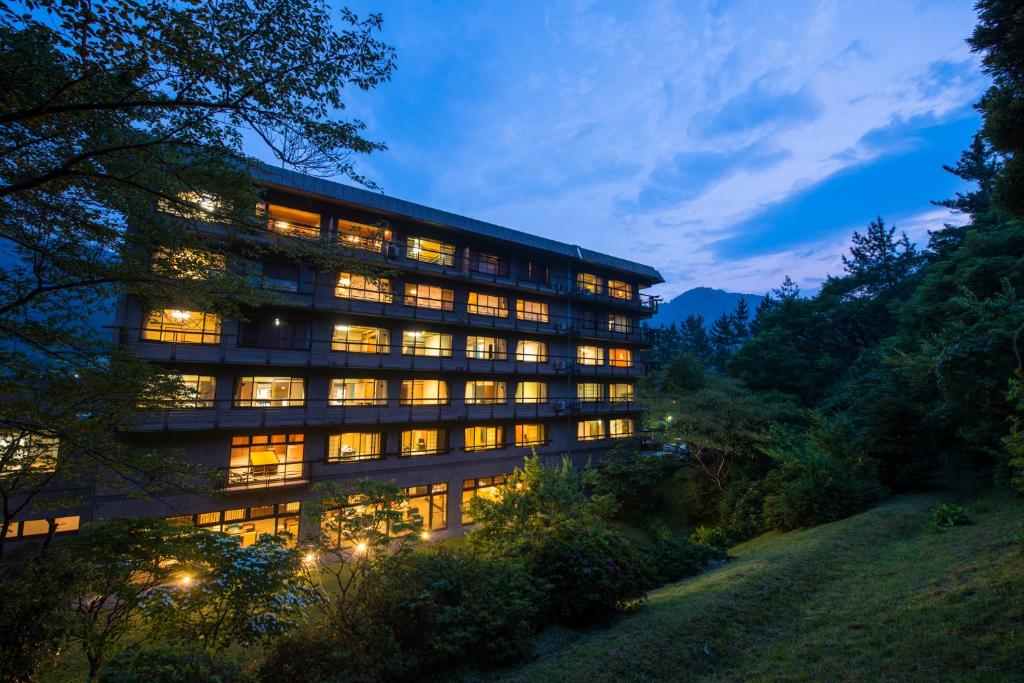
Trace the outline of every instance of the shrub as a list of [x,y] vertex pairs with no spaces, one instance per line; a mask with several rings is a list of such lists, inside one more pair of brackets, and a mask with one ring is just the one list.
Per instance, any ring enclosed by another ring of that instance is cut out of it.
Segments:
[[652,587],[658,586],[697,574],[711,560],[724,559],[725,553],[723,548],[698,544],[684,536],[670,534],[667,531],[655,536],[652,546],[644,551],[650,572]]
[[764,487],[762,481],[737,480],[727,487],[718,505],[718,518],[720,526],[729,537],[740,539],[750,538],[767,530],[764,515]]
[[708,527],[701,525],[691,533],[690,540],[695,544],[706,547],[724,550],[728,544],[728,537],[725,531],[719,527]]
[[99,683],[193,683],[199,681],[214,683],[235,683],[244,680],[238,666],[233,663],[215,656],[208,651],[182,647],[164,648],[146,650],[128,649],[121,652],[100,670],[98,678]]
[[593,489],[596,494],[612,496],[616,500],[621,517],[634,520],[642,519],[658,508],[659,497],[651,494],[665,484],[682,466],[681,459],[676,457],[647,455],[631,450],[621,448],[614,451],[600,463],[594,478]]
[[930,519],[930,526],[936,530],[952,528],[958,526],[963,526],[971,523],[970,515],[967,509],[959,505],[943,503],[940,503],[933,508]]

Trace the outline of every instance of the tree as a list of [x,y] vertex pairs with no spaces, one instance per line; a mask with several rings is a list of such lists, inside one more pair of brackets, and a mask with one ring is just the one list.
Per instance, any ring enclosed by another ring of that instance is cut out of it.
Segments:
[[749,326],[750,336],[755,337],[762,328],[764,318],[774,309],[776,303],[771,297],[770,293],[766,292],[759,302],[754,314],[754,317]]
[[709,339],[713,352],[713,365],[720,369],[724,369],[728,359],[738,346],[739,338],[732,315],[724,313],[713,322],[709,335]]
[[707,331],[704,317],[700,315],[689,314],[682,324],[680,331],[680,340],[679,349],[706,363],[710,361],[713,353]]
[[900,238],[895,238],[895,226],[887,230],[882,217],[871,222],[866,233],[853,232],[849,258],[845,254],[842,258],[844,269],[851,277],[856,286],[852,291],[852,295],[873,298],[894,287],[916,270],[920,263],[920,257],[915,247],[904,232]]
[[737,339],[741,341],[750,335],[749,315],[749,308],[746,302],[745,298],[741,297],[738,301],[735,309],[731,316],[734,331]]
[[785,302],[794,300],[800,297],[800,288],[791,278],[787,273],[783,282],[779,288],[772,289],[772,295],[774,295],[775,299],[781,302]]

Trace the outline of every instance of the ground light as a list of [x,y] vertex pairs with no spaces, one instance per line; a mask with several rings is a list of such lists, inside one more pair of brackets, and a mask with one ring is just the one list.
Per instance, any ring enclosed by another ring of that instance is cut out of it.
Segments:
[[420,535],[422,540],[427,541],[430,539],[430,532],[428,531],[423,531]]

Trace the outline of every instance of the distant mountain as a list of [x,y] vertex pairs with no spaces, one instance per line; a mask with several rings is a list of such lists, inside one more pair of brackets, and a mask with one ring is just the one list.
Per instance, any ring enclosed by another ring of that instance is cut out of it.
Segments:
[[708,326],[724,313],[734,310],[740,298],[745,298],[752,317],[763,295],[736,293],[705,287],[698,287],[686,291],[669,301],[660,304],[658,312],[651,321],[651,325],[655,327],[663,325],[667,326],[673,322],[680,323],[690,314],[703,315]]

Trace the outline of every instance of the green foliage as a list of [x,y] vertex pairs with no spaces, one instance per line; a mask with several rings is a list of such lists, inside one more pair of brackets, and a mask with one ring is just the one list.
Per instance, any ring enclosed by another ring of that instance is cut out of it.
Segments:
[[724,549],[728,546],[728,535],[721,527],[708,527],[704,525],[700,525],[690,534],[690,540],[695,544],[711,548]]
[[968,510],[962,506],[948,503],[939,503],[932,509],[929,524],[933,529],[940,530],[971,524],[971,519]]
[[592,483],[593,492],[598,495],[612,497],[616,501],[619,516],[627,520],[642,521],[656,511],[660,501],[655,492],[684,465],[678,457],[646,455],[626,448],[618,448],[600,462]]
[[1001,467],[999,473],[1006,484],[1019,493],[1024,495],[1024,380],[1013,378],[1010,383],[1010,388],[1007,398],[1015,403],[1016,411],[1011,418],[1012,430],[1003,440],[1005,450],[1001,460]]
[[98,679],[99,683],[192,683],[200,681],[211,683],[238,683],[245,679],[238,666],[206,650],[180,646],[152,649],[126,649],[100,670]]
[[681,535],[673,535],[665,529],[653,534],[654,538],[650,547],[644,549],[643,553],[649,568],[651,580],[650,587],[654,588],[667,583],[677,581],[700,572],[711,560],[723,560],[726,556],[724,546],[718,546],[703,544]]

